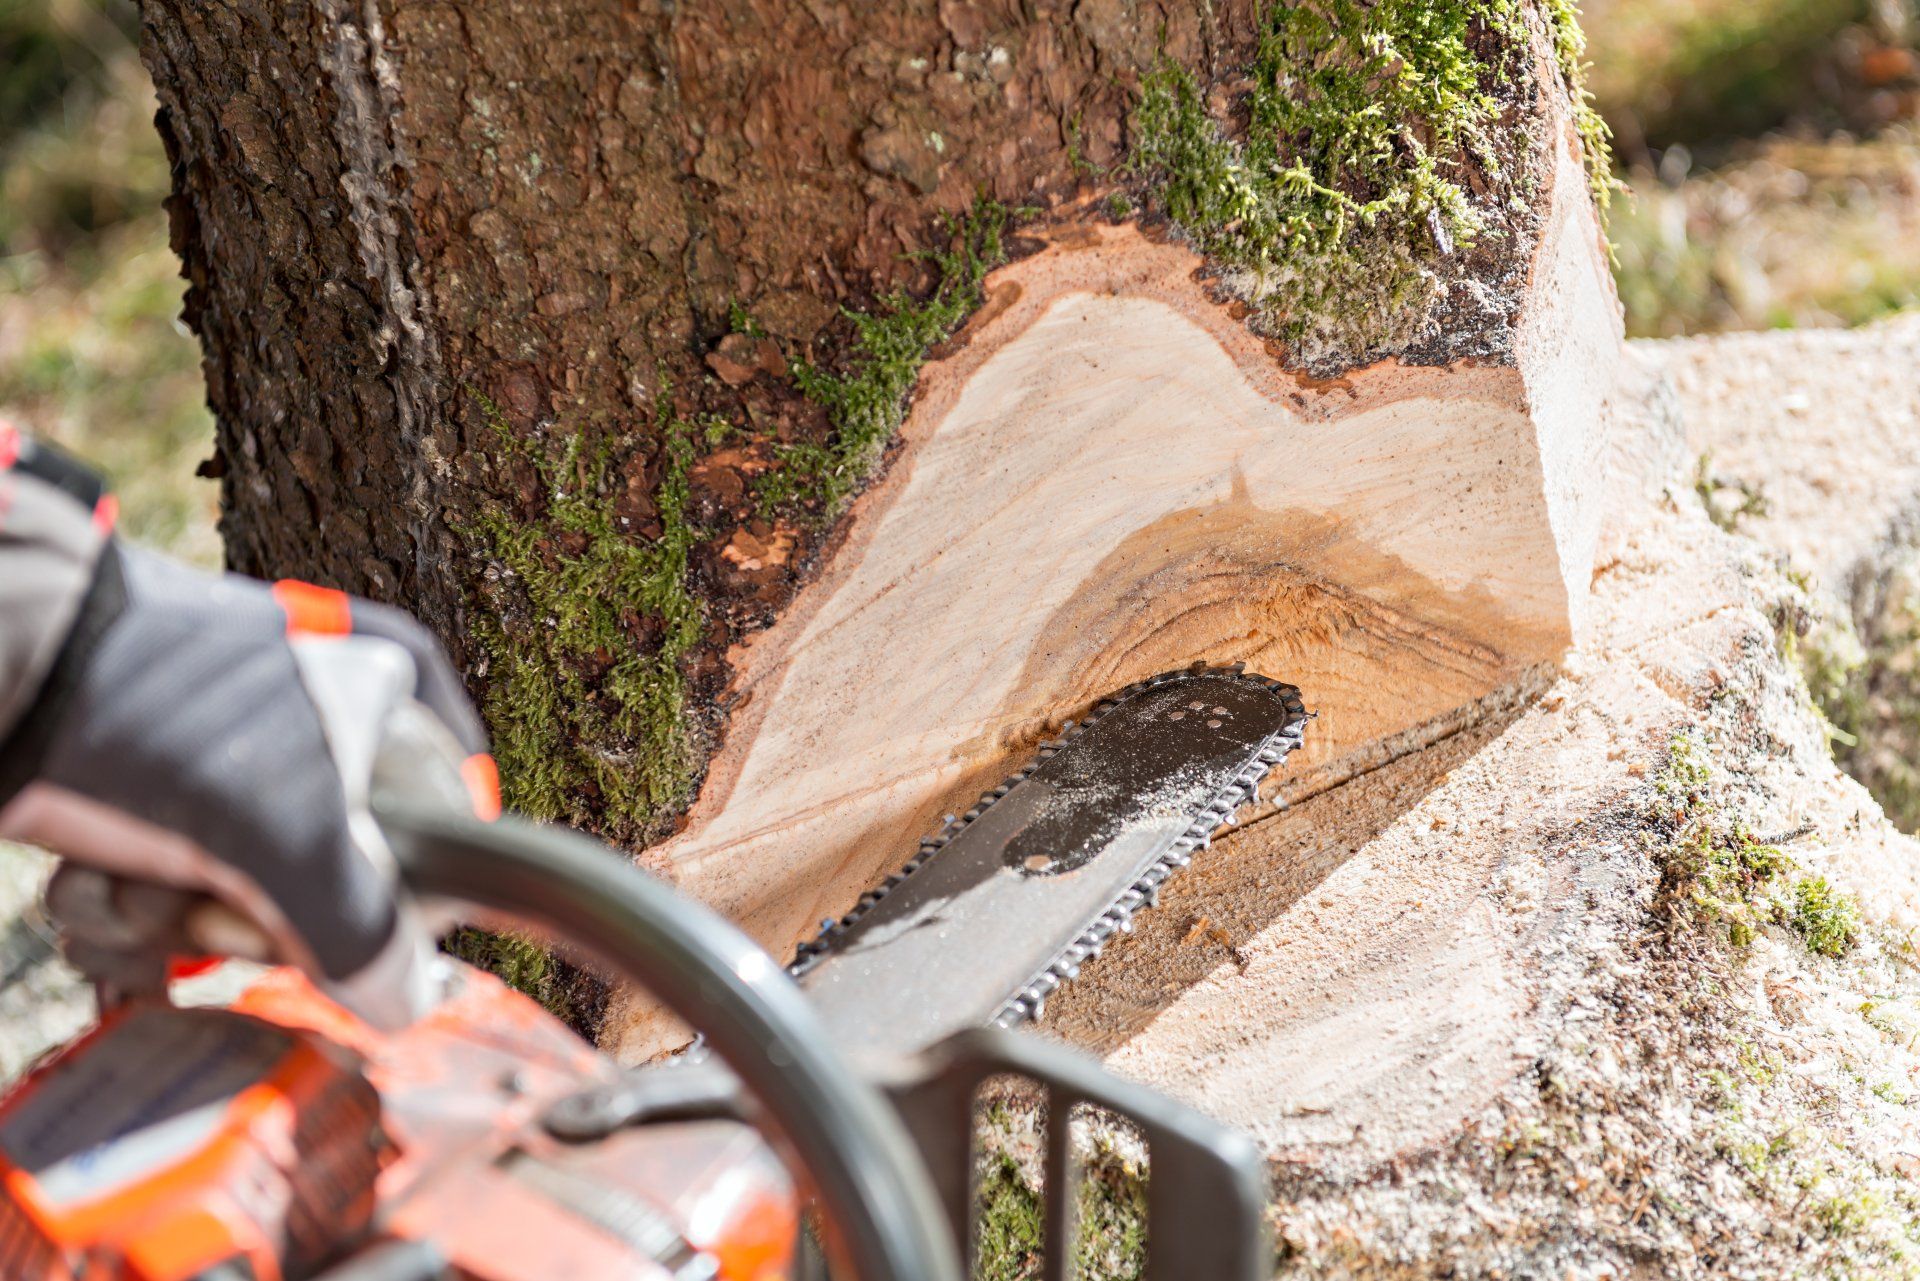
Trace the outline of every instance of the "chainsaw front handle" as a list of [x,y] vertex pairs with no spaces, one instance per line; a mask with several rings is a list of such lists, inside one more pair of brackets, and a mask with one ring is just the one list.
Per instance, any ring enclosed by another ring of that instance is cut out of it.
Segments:
[[767,954],[735,927],[635,867],[628,858],[581,834],[507,818],[489,824],[431,810],[380,804],[377,814],[405,885],[418,896],[453,900],[525,924],[587,954],[646,990],[703,1033],[708,1046],[740,1077],[790,1164],[806,1172],[861,1281],[964,1281],[960,1257],[942,1202],[905,1127],[881,1093],[845,1067],[801,992]]

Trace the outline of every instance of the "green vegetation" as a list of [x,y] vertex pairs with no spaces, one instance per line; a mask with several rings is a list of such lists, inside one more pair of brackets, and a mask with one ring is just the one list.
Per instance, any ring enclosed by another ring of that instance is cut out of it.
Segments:
[[1803,677],[1809,707],[1818,715],[1836,759],[1843,750],[1858,746],[1860,739],[1857,732],[1865,712],[1865,695],[1858,678],[1867,657],[1849,618],[1837,617],[1816,600],[1811,579],[1805,572],[1789,568],[1784,573],[1788,589],[1771,609],[1778,652],[1785,663]]
[[1722,479],[1713,472],[1710,453],[1703,453],[1696,462],[1694,489],[1710,520],[1718,527],[1729,532],[1737,531],[1741,523],[1749,517],[1764,517],[1768,511],[1768,504],[1762,489],[1745,481]]
[[1666,836],[1657,852],[1661,863],[1663,899],[1674,909],[1675,922],[1686,928],[1716,927],[1735,948],[1746,948],[1765,925],[1780,925],[1798,936],[1811,951],[1833,958],[1849,953],[1858,940],[1860,921],[1857,905],[1822,876],[1805,873],[1794,858],[1779,846],[1756,839],[1739,820],[1728,817],[1713,798],[1714,776],[1700,735],[1690,731],[1676,735],[1670,744],[1667,764],[1655,782],[1650,816]]
[[177,260],[167,248],[165,218],[152,215],[122,228],[57,266],[37,251],[0,257],[0,415],[63,445],[103,469],[121,500],[123,533],[136,540],[208,566],[220,563],[215,527],[218,486],[194,477],[197,464],[212,451],[214,431],[196,345],[177,325],[183,290]]
[[[469,389],[496,441],[495,466],[531,469],[539,481],[545,510],[532,521],[494,501],[464,531],[497,570],[501,584],[473,614],[473,631],[486,658],[484,705],[507,806],[533,818],[592,825],[614,840],[644,841],[686,800],[696,756],[686,723],[683,660],[702,635],[703,609],[688,585],[689,556],[704,534],[688,515],[689,472],[701,444],[717,446],[736,430],[720,417],[694,422],[670,415],[659,426],[667,465],[652,498],[661,533],[644,540],[623,529],[615,507],[622,482],[610,442],[556,430],[524,438],[485,395]],[[758,478],[758,496],[765,509],[806,504],[820,521],[836,516],[878,465],[929,349],[952,333],[979,302],[984,276],[1003,259],[1008,210],[983,198],[966,217],[949,221],[950,245],[929,254],[938,282],[924,302],[896,291],[873,313],[847,312],[854,334],[840,373],[800,360],[790,365],[796,387],[826,411],[832,433],[825,442],[776,446],[776,466]],[[449,949],[568,1017],[569,999],[552,958],[537,942],[467,929],[448,941]],[[736,303],[730,320],[737,333],[765,337],[753,317]]]
[[[701,635],[702,610],[686,584],[689,553],[700,535],[686,514],[689,471],[701,425],[671,418],[661,425],[667,466],[654,498],[663,532],[648,542],[621,531],[614,509],[617,486],[608,443],[589,446],[576,434],[554,447],[514,434],[491,402],[477,396],[499,441],[498,461],[531,465],[542,481],[546,503],[545,519],[525,524],[499,506],[482,511],[472,532],[486,556],[500,564],[529,607],[521,617],[507,596],[501,610],[476,610],[475,629],[489,660],[485,703],[508,805],[535,818],[583,822],[596,815],[613,836],[637,837],[683,800],[690,779],[691,753],[683,718],[684,680],[678,663]],[[658,625],[651,645],[635,633],[649,620]]]
[[[621,528],[615,507],[621,484],[610,442],[552,430],[535,439],[516,434],[491,400],[472,392],[497,442],[496,466],[530,468],[539,478],[545,511],[530,521],[496,503],[481,511],[468,532],[483,555],[500,566],[507,589],[476,613],[475,632],[487,657],[484,713],[491,729],[507,804],[536,818],[594,824],[613,839],[644,840],[685,800],[695,760],[685,721],[685,684],[680,663],[702,635],[703,611],[687,582],[689,555],[704,534],[688,516],[689,470],[701,445],[716,446],[736,429],[719,417],[696,422],[669,417],[660,426],[667,464],[653,498],[662,532],[646,541]],[[929,254],[938,282],[924,302],[897,291],[871,313],[847,312],[853,337],[838,372],[801,359],[790,365],[796,388],[825,410],[831,430],[825,442],[775,445],[775,466],[759,476],[757,493],[764,510],[803,505],[819,521],[837,515],[878,464],[928,352],[978,306],[983,278],[1003,257],[1008,210],[982,199],[967,216],[949,221],[950,245]],[[735,305],[731,324],[744,335],[764,336],[750,314]]]
[[1829,957],[1838,957],[1851,950],[1858,940],[1860,929],[1860,914],[1856,903],[1831,885],[1824,876],[1815,875],[1801,878],[1793,883],[1785,922],[1801,936],[1811,950]]
[[132,44],[139,17],[130,0],[0,0],[0,255],[31,248],[53,254],[154,211],[167,185],[167,163],[152,123],[152,94]]
[[1597,66],[1592,81],[1602,109],[1625,134],[1654,147],[1751,136],[1801,117],[1844,124],[1844,104],[1833,100],[1843,75],[1837,54],[1847,32],[1869,17],[1870,0],[1656,0],[1608,4],[1604,18],[1591,24]]
[[[1505,108],[1496,89],[1515,73],[1509,59],[1527,40],[1520,0],[1317,0],[1270,6],[1248,79],[1246,140],[1229,139],[1209,113],[1191,73],[1164,57],[1145,79],[1133,120],[1133,168],[1158,182],[1168,213],[1210,257],[1243,275],[1246,291],[1274,330],[1312,357],[1322,349],[1362,353],[1403,345],[1418,331],[1439,287],[1433,266],[1489,233],[1486,205],[1469,195],[1469,171],[1502,178],[1493,131]],[[1548,6],[1556,52],[1576,103],[1598,193],[1612,193],[1604,127],[1580,88],[1582,39],[1572,5],[1563,1]],[[1504,51],[1489,62],[1480,55],[1490,32]]]
[[[1915,1199],[1905,1178],[1891,1178],[1851,1145],[1846,1124],[1835,1124],[1832,1111],[1845,1108],[1836,1097],[1809,1097],[1777,1051],[1762,1055],[1743,1041],[1733,1071],[1709,1071],[1709,1093],[1718,1104],[1722,1118],[1715,1146],[1761,1203],[1772,1207],[1777,1222],[1796,1224],[1806,1240],[1818,1241],[1826,1265],[1809,1276],[1912,1276],[1911,1259],[1915,1244]],[[1866,1091],[1884,1101],[1905,1106],[1900,1091],[1884,1083]]]
[[570,1013],[568,998],[558,981],[554,957],[542,944],[517,934],[492,932],[470,927],[459,927],[443,941],[444,950],[470,964],[489,972],[538,1002],[558,1017],[568,1020]]
[[195,466],[212,451],[213,432],[196,344],[177,324],[185,286],[167,242],[167,220],[158,207],[168,185],[167,159],[152,124],[152,96],[130,38],[138,17],[126,0],[0,0],[0,297],[0,416],[64,445],[104,469],[120,498],[124,534],[206,565],[219,562],[214,523],[217,487],[194,477]]
[[975,1281],[1023,1281],[1038,1274],[1038,1260],[1043,1246],[1044,1214],[1038,1193],[1024,1180],[1017,1162],[1002,1152],[987,1159],[979,1176],[976,1192]]
[[1858,620],[1825,620],[1797,644],[1796,656],[1814,703],[1827,722],[1836,762],[1873,794],[1891,821],[1904,832],[1920,832],[1920,551],[1908,549],[1856,595],[1860,611]]
[[[845,311],[854,333],[840,371],[831,371],[804,359],[791,362],[791,374],[800,392],[825,410],[833,433],[826,442],[785,445],[776,450],[777,467],[762,476],[757,485],[762,502],[769,507],[811,502],[820,520],[835,517],[873,472],[903,418],[905,403],[930,349],[951,335],[980,302],[984,277],[1005,258],[1004,235],[1010,211],[983,196],[966,216],[946,222],[950,245],[927,254],[938,274],[931,296],[919,301],[902,290],[888,294],[873,312]],[[744,330],[752,321],[736,314],[734,327]]]
[[[1147,1247],[1145,1175],[1106,1142],[1097,1139],[1083,1159],[1076,1204],[1073,1276],[1084,1281],[1137,1281],[1144,1273]],[[1002,1151],[987,1154],[980,1163],[975,1202],[975,1281],[1025,1281],[1040,1274],[1044,1241],[1044,1212],[1039,1193],[1026,1179],[1017,1161]],[[988,1113],[988,1130],[1008,1124],[1003,1114]]]
[[1920,174],[1914,122],[1920,111],[1920,28],[1909,0],[1611,0],[1589,26],[1595,60],[1591,84],[1633,170],[1634,197],[1612,219],[1619,289],[1631,336],[1655,336],[1792,327],[1856,325],[1920,304],[1920,213],[1910,195]]
[[1128,1161],[1109,1144],[1097,1141],[1080,1170],[1083,1180],[1076,1200],[1077,1222],[1074,1275],[1093,1281],[1136,1281],[1143,1275],[1147,1249],[1147,1189],[1145,1172]]
[[1591,188],[1604,227],[1608,225],[1615,196],[1625,191],[1613,168],[1612,130],[1601,113],[1587,83],[1592,67],[1587,60],[1588,38],[1580,17],[1580,0],[1542,0],[1557,65],[1571,101],[1576,131],[1580,137]]
[[1611,225],[1617,260],[1616,278],[1630,335],[1655,337],[1720,331],[1860,325],[1920,304],[1920,209],[1910,196],[1920,177],[1920,137],[1901,127],[1871,140],[1772,138],[1747,148],[1715,169],[1686,174],[1676,164],[1667,179],[1643,170],[1634,179],[1635,197],[1615,212]]

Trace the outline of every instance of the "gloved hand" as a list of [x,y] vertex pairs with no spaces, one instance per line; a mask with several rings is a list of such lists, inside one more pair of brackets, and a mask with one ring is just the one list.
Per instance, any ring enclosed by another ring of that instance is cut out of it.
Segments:
[[38,698],[0,752],[0,834],[40,844],[65,857],[47,896],[77,966],[120,994],[159,989],[181,955],[238,955],[297,964],[359,1016],[387,1029],[408,1023],[430,1005],[431,939],[397,903],[392,859],[368,810],[376,787],[494,816],[498,791],[477,719],[435,640],[398,610],[306,585],[201,573],[136,549],[109,542],[80,616]]

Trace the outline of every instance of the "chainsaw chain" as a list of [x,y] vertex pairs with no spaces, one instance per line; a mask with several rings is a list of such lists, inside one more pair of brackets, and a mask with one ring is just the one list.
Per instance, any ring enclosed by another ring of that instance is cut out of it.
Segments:
[[1083,719],[1066,721],[1058,734],[1040,744],[1032,761],[991,790],[961,816],[949,815],[939,833],[922,839],[914,857],[879,886],[864,893],[847,915],[823,920],[816,938],[800,944],[787,972],[796,979],[831,954],[837,941],[864,915],[1016,786],[1084,731],[1133,695],[1169,684],[1212,675],[1232,675],[1279,692],[1290,715],[1285,726],[1270,737],[1249,763],[1198,812],[1186,831],[1115,902],[1002,1006],[991,1025],[1006,1028],[1041,1015],[1048,997],[1102,951],[1115,935],[1131,931],[1134,914],[1155,905],[1164,882],[1210,844],[1213,834],[1243,806],[1254,800],[1261,780],[1300,745],[1308,718],[1298,688],[1245,670],[1243,663],[1219,668],[1198,664],[1190,668],[1156,675],[1104,696]]

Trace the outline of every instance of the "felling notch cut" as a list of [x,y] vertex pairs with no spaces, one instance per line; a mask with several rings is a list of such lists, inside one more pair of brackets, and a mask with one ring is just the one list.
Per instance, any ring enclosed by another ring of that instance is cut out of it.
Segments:
[[[1286,775],[1294,793],[1335,784],[1471,718],[1476,704],[1550,671],[1579,634],[1598,527],[1607,412],[1620,353],[1620,323],[1584,172],[1568,147],[1548,173],[1540,232],[1502,353],[1484,362],[1422,367],[1388,360],[1327,382],[1292,373],[1205,280],[1200,258],[1129,226],[1057,226],[1043,249],[991,275],[985,305],[952,355],[928,366],[887,475],[855,504],[845,537],[825,569],[774,626],[733,650],[735,714],[682,834],[645,855],[652,865],[740,922],[781,958],[898,867],[917,842],[999,780],[1053,728],[1114,688],[1197,661],[1285,675],[1319,719]],[[679,1034],[640,1003],[623,1003],[605,1034],[631,1060],[671,1047]]]

